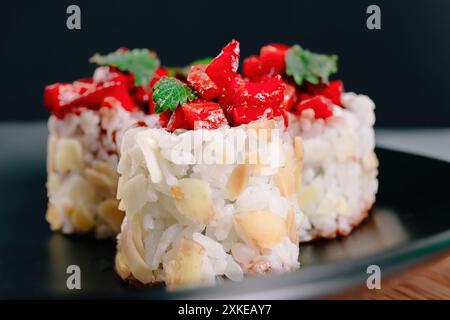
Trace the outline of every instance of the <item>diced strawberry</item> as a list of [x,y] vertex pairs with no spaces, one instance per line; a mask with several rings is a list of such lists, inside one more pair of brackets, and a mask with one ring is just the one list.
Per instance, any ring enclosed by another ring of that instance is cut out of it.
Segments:
[[270,44],[261,48],[260,52],[260,56],[252,56],[244,60],[243,67],[243,72],[246,77],[252,81],[256,82],[261,80],[263,77],[267,76],[271,77],[277,75],[281,75],[285,73],[285,56],[286,52],[290,47],[282,44]]
[[202,101],[198,102],[194,102],[186,103],[178,107],[172,115],[167,125],[167,130],[171,132],[179,128],[191,130],[198,129],[216,129],[226,121],[223,111],[219,104],[213,102]]
[[246,82],[246,89],[248,93],[246,97],[247,103],[252,106],[268,107],[274,110],[279,109],[282,105],[284,95],[285,85],[279,76],[272,78],[265,78],[260,82]]
[[283,106],[286,111],[290,111],[295,104],[297,100],[296,90],[295,86],[291,85],[292,84],[285,83],[284,97],[283,100]]
[[286,51],[290,49],[290,46],[284,44],[278,43],[271,43],[261,48],[260,53],[261,57],[266,57],[274,54],[278,56],[284,60],[284,58]]
[[331,100],[335,105],[341,105],[341,97],[344,90],[343,83],[339,80],[334,80],[336,81],[331,81],[327,84],[322,83],[316,85],[307,83],[307,88],[309,93],[314,96],[319,95],[323,96]]
[[243,124],[247,124],[253,121],[263,118],[272,119],[274,116],[274,111],[270,108],[265,108],[250,106],[247,104],[242,104],[244,105],[237,106],[232,109],[232,120],[234,126],[238,126]]
[[163,112],[159,115],[160,124],[163,128],[167,127],[168,124],[173,112],[169,109]]
[[309,99],[302,101],[297,104],[295,114],[300,115],[304,110],[309,109],[313,109],[315,113],[315,118],[325,119],[333,115],[332,109],[330,105],[330,100],[322,96],[316,96]]
[[99,109],[101,103],[105,97],[112,97],[119,101],[124,109],[130,111],[134,111],[136,107],[129,94],[126,86],[124,82],[118,81],[112,81],[108,82],[100,83],[94,85],[82,94],[76,99],[71,102],[71,105],[77,105],[82,104],[89,105],[93,109]]
[[229,121],[234,125],[238,125],[251,122],[260,118],[265,117],[269,119],[284,114],[283,104],[284,92],[285,87],[283,82],[279,76],[274,78],[264,78],[263,81],[253,83],[238,76],[233,79],[225,92],[221,96],[219,100]]
[[87,79],[77,80],[78,82],[83,81],[98,83],[113,81],[122,82],[126,84],[128,86],[129,83],[133,81],[132,75],[125,74],[121,72],[116,68],[111,66],[101,66],[97,68],[96,68],[93,75],[92,79]]
[[239,52],[240,54],[239,41],[233,40],[225,46],[222,50],[220,54],[213,59],[208,66],[205,71],[209,77],[220,89],[224,88],[228,85],[230,81],[236,74],[238,68],[239,62]]
[[208,65],[203,64],[197,65],[192,66],[188,74],[187,79],[188,83],[196,89],[201,97],[206,100],[211,100],[218,96],[219,89],[215,83],[211,79],[205,71]]
[[64,117],[65,114],[80,108],[81,106],[92,109],[97,109],[101,107],[104,100],[108,97],[112,97],[119,101],[123,108],[129,111],[134,111],[136,107],[129,94],[127,88],[124,78],[120,77],[104,82],[94,82],[90,79],[84,79],[76,81],[72,83],[57,83],[46,87],[44,91],[44,104],[46,108],[60,118]]
[[302,90],[297,90],[296,97],[297,97],[297,101],[300,102],[306,100],[307,100],[313,97],[312,95]]
[[286,52],[290,47],[283,44],[273,43],[275,44],[270,44],[261,48],[260,55],[262,61],[265,68],[269,71],[268,76],[273,76],[279,74],[284,74],[286,67],[285,60],[285,56]]
[[267,73],[267,70],[264,69],[261,60],[258,56],[251,56],[247,58],[246,58],[243,63],[243,73],[246,77],[252,81],[258,81],[264,77]]

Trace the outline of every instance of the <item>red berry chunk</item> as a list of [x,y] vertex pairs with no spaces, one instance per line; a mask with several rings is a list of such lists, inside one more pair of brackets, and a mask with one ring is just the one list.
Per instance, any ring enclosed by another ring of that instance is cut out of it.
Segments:
[[265,76],[272,76],[280,74],[281,75],[285,73],[285,53],[290,47],[282,44],[269,44],[269,45],[262,47],[260,51],[260,56],[253,56],[244,60],[243,67],[243,71],[244,75],[252,81],[259,81]]
[[208,65],[195,65],[191,67],[187,79],[188,83],[195,88],[201,97],[206,100],[211,100],[218,96],[219,89],[215,83],[211,79],[205,71]]
[[212,102],[201,101],[197,102],[186,103],[178,107],[172,115],[167,125],[168,131],[173,131],[180,128],[189,130],[200,129],[215,129],[221,126],[226,120],[222,109],[219,104]]
[[238,126],[242,124],[247,124],[253,121],[263,118],[271,119],[274,117],[274,113],[272,109],[268,108],[262,108],[249,105],[245,104],[238,106],[234,107],[231,114],[233,123],[234,126]]
[[167,110],[163,112],[159,115],[160,124],[163,128],[167,127],[168,124],[171,117],[173,113],[169,108],[168,110]]
[[230,83],[227,89],[220,98],[220,103],[224,109],[229,121],[236,126],[256,120],[263,117],[270,119],[276,116],[282,115],[284,111],[282,103],[284,98],[284,91],[285,87],[280,77],[270,78],[265,78],[260,82],[254,83],[237,76]]
[[[278,110],[282,108],[282,104],[284,96],[285,85],[281,79],[282,78],[278,76],[273,78],[266,78],[259,82],[247,82],[246,85],[247,93],[246,97],[246,101],[249,105],[253,106],[266,107],[270,108],[274,110]],[[279,111],[274,113],[280,114]]]
[[[85,108],[96,109],[101,108],[106,97],[114,97],[126,110],[133,111],[136,107],[128,93],[125,78],[121,75],[104,82],[95,83],[90,79],[79,80],[72,83],[57,83],[46,87],[44,93],[44,104],[48,110],[60,118],[69,112],[74,111],[82,107]],[[109,102],[104,105],[109,106]]]
[[331,81],[327,84],[319,84],[315,85],[313,84],[307,83],[308,87],[308,90],[313,96],[320,95],[332,100],[330,101],[337,105],[341,105],[341,96],[344,90],[342,81],[338,80],[334,80],[336,81]]
[[239,41],[233,40],[225,46],[222,50],[220,54],[212,60],[208,66],[205,71],[211,80],[220,88],[224,88],[228,85],[230,81],[236,74],[238,68],[239,62],[239,52],[240,54]]
[[297,104],[295,113],[299,115],[303,112],[303,110],[309,109],[313,109],[315,113],[315,118],[318,118],[325,119],[333,115],[333,113],[332,109],[330,105],[330,101],[322,96],[316,96],[309,99],[302,101],[301,102]]
[[283,100],[283,106],[286,111],[290,111],[293,107],[295,104],[297,100],[296,90],[295,86],[291,85],[292,84],[285,83],[284,97]]

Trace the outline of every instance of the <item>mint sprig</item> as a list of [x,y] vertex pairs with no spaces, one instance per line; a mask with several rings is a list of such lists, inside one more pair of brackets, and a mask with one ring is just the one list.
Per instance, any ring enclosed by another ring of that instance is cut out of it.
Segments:
[[127,51],[119,49],[114,52],[104,55],[96,54],[90,58],[89,62],[101,65],[107,65],[116,67],[120,70],[129,72],[134,75],[134,81],[136,86],[142,86],[147,87],[160,65],[160,61],[155,54],[147,49],[134,49]]
[[300,85],[305,81],[315,84],[322,82],[327,83],[329,80],[329,76],[337,71],[337,61],[338,59],[336,55],[327,55],[314,53],[308,50],[304,49],[299,45],[293,45],[286,53],[286,74],[293,77],[296,84]]
[[161,113],[169,109],[173,111],[180,105],[185,104],[188,100],[190,101],[194,100],[196,96],[195,92],[186,85],[177,79],[176,78],[163,76],[160,80],[156,82],[153,88],[153,94],[152,98],[155,103],[155,113]]

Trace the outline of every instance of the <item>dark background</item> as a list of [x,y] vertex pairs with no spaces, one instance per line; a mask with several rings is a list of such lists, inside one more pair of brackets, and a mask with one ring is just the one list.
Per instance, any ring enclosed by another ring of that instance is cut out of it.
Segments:
[[[377,105],[377,126],[450,126],[450,82],[447,75],[450,68],[450,0],[387,1],[285,0],[261,1],[176,1],[172,0],[122,1],[8,1],[0,3],[0,60],[2,73],[0,77],[1,99],[0,120],[23,120],[44,119],[49,116],[42,106],[42,90],[46,84],[61,81],[71,81],[91,74],[95,66],[88,64],[88,58],[95,52],[107,53],[119,47],[146,47],[157,50],[164,65],[182,65],[198,58],[217,54],[222,46],[232,38],[240,40],[242,57],[256,53],[263,44],[270,42],[298,43],[316,52],[335,53],[339,56],[339,76],[344,82],[347,90],[370,95]],[[82,30],[71,30],[66,29],[66,7],[74,3],[81,7]],[[374,3],[381,7],[382,30],[366,29],[366,7]]]

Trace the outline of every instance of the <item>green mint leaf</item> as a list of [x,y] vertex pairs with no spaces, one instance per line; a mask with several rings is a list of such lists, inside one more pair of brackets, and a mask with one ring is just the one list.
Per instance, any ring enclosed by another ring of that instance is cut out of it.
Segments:
[[329,76],[337,71],[337,56],[333,55],[327,55],[314,53],[308,50],[303,49],[300,45],[294,45],[286,52],[286,74],[293,77],[294,80],[299,86],[305,81],[315,84],[322,82],[328,83],[329,79]]
[[188,86],[177,79],[176,78],[163,76],[158,82],[156,82],[153,88],[153,100],[155,103],[155,112],[159,114],[169,109],[173,111],[180,105],[185,104],[188,100],[190,101],[194,100],[196,96],[195,94]]
[[190,63],[189,66],[197,65],[202,64],[207,64],[211,63],[211,61],[215,58],[211,57],[204,57],[206,58],[198,59]]
[[129,72],[133,74],[136,86],[142,86],[146,87],[150,82],[160,65],[160,61],[155,54],[147,49],[133,49],[128,51],[120,50],[120,49],[106,55],[96,54],[90,58],[89,62],[101,65],[107,65],[116,67],[120,70]]

